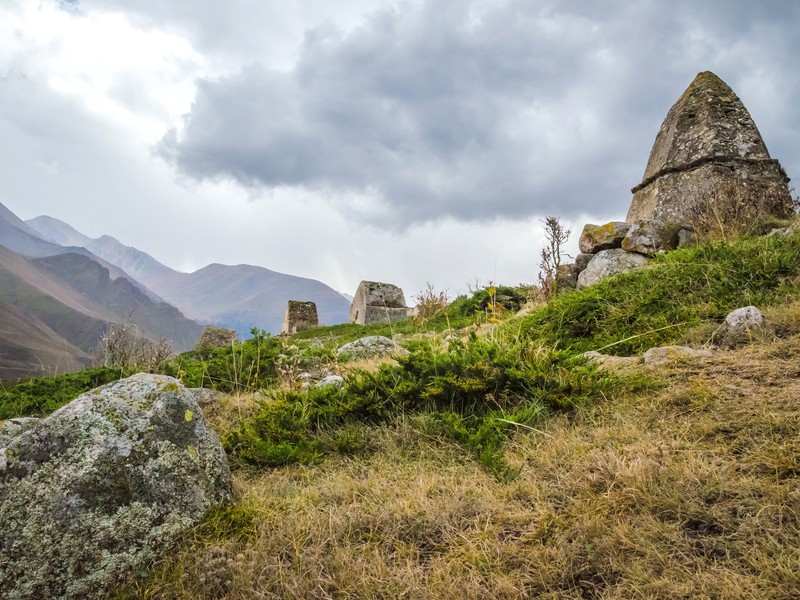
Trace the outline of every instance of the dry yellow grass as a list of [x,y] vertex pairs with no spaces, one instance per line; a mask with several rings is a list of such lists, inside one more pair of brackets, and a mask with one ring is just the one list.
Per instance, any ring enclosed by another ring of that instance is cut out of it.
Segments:
[[628,397],[556,418],[540,433],[520,432],[509,446],[509,460],[523,469],[512,484],[498,483],[459,446],[429,435],[425,420],[403,421],[374,431],[370,453],[353,458],[335,457],[316,467],[295,466],[259,472],[238,472],[239,506],[255,517],[245,536],[221,538],[205,530],[190,537],[146,578],[128,588],[120,597],[178,598],[797,598],[800,578],[800,338],[794,337],[675,366],[661,373],[667,384],[660,392],[644,397]]

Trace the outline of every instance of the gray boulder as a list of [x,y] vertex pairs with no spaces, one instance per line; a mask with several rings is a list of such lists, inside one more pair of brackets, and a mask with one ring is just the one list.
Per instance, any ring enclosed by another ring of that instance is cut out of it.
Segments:
[[678,248],[682,248],[686,247],[691,246],[697,243],[697,236],[696,232],[692,229],[688,228],[682,228],[678,233]]
[[566,289],[575,289],[577,283],[577,279],[580,271],[579,270],[574,263],[560,264],[557,270],[558,291],[562,291]]
[[713,335],[712,339],[716,344],[721,346],[732,347],[750,342],[763,331],[765,324],[765,319],[763,314],[759,309],[754,306],[747,306],[733,311],[727,315],[725,320]]
[[208,426],[194,396],[172,377],[141,374],[87,392],[0,447],[0,597],[9,599],[104,598],[115,587],[130,577],[141,564],[158,556],[181,532],[197,523],[210,507],[231,499],[231,480],[227,459],[216,434]]
[[575,267],[579,273],[585,269],[590,261],[594,258],[594,254],[586,253],[579,253],[575,258]]
[[340,388],[344,386],[344,377],[337,375],[327,375],[319,381],[313,385],[318,388],[332,386]]
[[599,252],[589,263],[586,268],[578,275],[577,284],[577,289],[581,289],[594,284],[609,276],[626,272],[644,266],[649,260],[640,254],[626,252],[620,249],[613,249]]
[[619,248],[630,227],[629,223],[623,222],[610,222],[603,225],[597,225],[589,224],[585,225],[581,234],[579,241],[579,248],[581,253],[594,254],[603,250]]
[[353,359],[362,358],[371,358],[391,355],[396,354],[408,354],[408,352],[397,344],[392,340],[383,336],[368,336],[349,343],[337,349],[337,355]]
[[201,407],[206,407],[219,401],[225,394],[219,391],[206,388],[186,388],[194,395],[197,402]]
[[677,249],[679,242],[679,232],[686,227],[677,223],[655,219],[638,221],[632,224],[622,243],[622,249],[628,252],[635,252],[646,255],[653,255],[657,253]]

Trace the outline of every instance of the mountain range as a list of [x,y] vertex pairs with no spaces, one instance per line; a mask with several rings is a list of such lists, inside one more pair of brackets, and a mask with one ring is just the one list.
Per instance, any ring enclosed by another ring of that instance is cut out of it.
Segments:
[[94,239],[84,235],[60,220],[41,215],[25,223],[51,242],[62,245],[79,245],[120,269],[165,300],[178,308],[189,318],[234,329],[241,338],[249,337],[251,329],[255,327],[274,334],[280,332],[288,300],[315,301],[321,325],[348,322],[350,304],[346,298],[328,286],[316,280],[279,273],[259,266],[211,264],[191,273],[184,273],[171,269],[143,251],[127,246],[110,236],[104,236]]
[[204,324],[214,324],[235,329],[240,338],[248,337],[252,328],[279,333],[288,300],[316,301],[321,324],[335,324],[347,321],[349,303],[342,295],[319,281],[279,273],[257,266],[212,264],[192,273],[181,273],[164,265],[143,251],[127,246],[110,236],[89,238],[63,222],[46,215],[24,222],[0,203],[0,381],[79,370],[92,363],[92,351],[110,324],[131,320],[143,336],[153,340],[169,339],[175,352],[194,347],[202,332]]

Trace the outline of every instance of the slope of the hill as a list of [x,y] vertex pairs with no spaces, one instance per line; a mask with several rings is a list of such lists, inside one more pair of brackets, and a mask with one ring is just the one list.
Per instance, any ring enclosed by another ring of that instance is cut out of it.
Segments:
[[[499,482],[455,442],[443,437],[428,419],[406,417],[350,435],[370,435],[356,455],[336,455],[316,465],[237,471],[236,483],[242,494],[236,506],[213,513],[183,544],[118,595],[116,599],[160,596],[179,599],[272,597],[277,598],[542,598],[556,600],[578,598],[711,598],[790,599],[800,587],[800,516],[797,478],[800,473],[800,371],[800,338],[796,334],[781,340],[644,373],[652,388],[569,411],[529,428],[518,426],[506,454],[519,473],[511,483]],[[248,408],[232,396],[210,412],[213,423],[224,429],[236,413]]]
[[280,332],[288,300],[315,301],[321,325],[329,325],[348,322],[349,302],[332,288],[316,280],[279,273],[265,268],[248,265],[229,265],[212,264],[192,273],[183,273],[172,270],[144,252],[121,243],[113,237],[105,236],[95,239],[88,238],[67,224],[48,216],[41,216],[26,222],[45,237],[59,244],[79,244],[118,267],[180,309],[189,317],[202,321],[236,329],[240,338],[248,338],[253,327],[272,333]]
[[91,357],[84,351],[69,342],[39,319],[22,309],[0,299],[0,381],[11,381],[24,378],[48,376],[80,370],[91,362]]
[[[0,369],[0,380],[15,378],[21,370],[31,374],[59,372],[78,369],[87,364],[88,355],[110,323],[118,323],[130,320],[135,323],[143,336],[155,340],[165,338],[171,341],[174,349],[180,352],[194,345],[202,333],[202,326],[184,317],[176,308],[162,302],[154,302],[125,278],[111,279],[106,268],[84,255],[67,253],[43,258],[28,258],[0,246],[0,299],[7,308],[15,308],[13,318],[4,323],[0,340],[7,362],[16,365],[10,371]],[[45,339],[53,344],[48,354],[42,352]],[[58,358],[64,348],[70,360]]]

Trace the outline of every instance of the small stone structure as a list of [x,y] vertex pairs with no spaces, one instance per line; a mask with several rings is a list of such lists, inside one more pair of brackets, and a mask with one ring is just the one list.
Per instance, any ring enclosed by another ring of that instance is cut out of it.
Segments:
[[316,304],[314,302],[289,300],[286,313],[283,320],[282,333],[291,335],[310,328],[317,327],[319,323]]
[[237,341],[237,335],[235,330],[212,325],[208,325],[205,329],[199,341],[195,347],[195,350],[207,350],[213,348],[229,346],[233,343]]
[[362,281],[359,285],[351,305],[349,317],[349,323],[365,324],[400,321],[408,318],[409,312],[402,289],[392,284],[370,281]]
[[[690,224],[700,201],[728,185],[744,186],[753,201],[759,201],[759,197],[769,199],[768,206],[759,208],[772,216],[785,217],[792,213],[791,195],[788,185],[789,179],[778,161],[771,158],[764,142],[750,114],[731,88],[712,72],[700,72],[668,113],[658,133],[647,164],[642,182],[632,189],[634,196],[626,219],[628,223],[653,219]],[[741,197],[730,199],[741,203]]]

